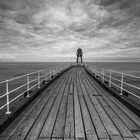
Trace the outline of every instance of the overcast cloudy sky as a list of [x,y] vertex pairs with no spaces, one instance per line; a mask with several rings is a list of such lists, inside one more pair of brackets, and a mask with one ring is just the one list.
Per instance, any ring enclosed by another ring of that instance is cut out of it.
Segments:
[[84,53],[84,59],[87,61],[140,61],[140,0],[0,0],[0,61],[75,61],[75,53],[77,48],[82,48]]

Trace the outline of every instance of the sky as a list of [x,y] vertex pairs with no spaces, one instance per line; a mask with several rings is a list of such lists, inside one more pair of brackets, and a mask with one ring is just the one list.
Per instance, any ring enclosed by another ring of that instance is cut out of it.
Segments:
[[70,61],[72,62],[76,60],[76,51],[78,48],[82,48],[83,52],[84,61],[140,61],[140,0],[0,0],[0,61],[15,61],[24,61],[29,62],[33,61],[37,62],[44,61],[53,61],[57,62],[62,61]]

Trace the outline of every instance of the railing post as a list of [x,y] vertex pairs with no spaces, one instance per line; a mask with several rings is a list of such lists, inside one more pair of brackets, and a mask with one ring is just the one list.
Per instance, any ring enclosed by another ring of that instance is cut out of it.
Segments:
[[104,76],[105,72],[104,74],[104,68],[103,70],[103,77],[102,81],[104,84]]
[[100,66],[98,69],[98,75],[100,79]]
[[47,80],[47,71],[45,69],[45,83]]
[[7,109],[6,114],[11,114],[10,108],[9,105],[9,84],[7,79],[6,81],[6,97],[7,101],[6,99],[7,103]]
[[96,68],[94,68],[95,74],[95,78],[97,74]]
[[50,69],[50,81],[52,76],[51,66]]
[[38,72],[38,90],[40,87],[40,72]]
[[112,76],[111,70],[110,72],[110,78],[109,83],[109,87],[111,87],[111,84],[112,80],[111,82]]
[[57,65],[55,68],[55,74],[57,74]]
[[54,68],[54,75],[56,75],[56,65]]
[[52,68],[52,76],[54,76],[54,65]]
[[29,86],[30,80],[29,82],[30,78],[29,80],[29,75],[27,75],[27,97],[30,97],[29,90]]
[[123,86],[124,76],[122,73],[121,78],[121,84],[120,95],[123,95],[123,92],[122,94],[123,90]]

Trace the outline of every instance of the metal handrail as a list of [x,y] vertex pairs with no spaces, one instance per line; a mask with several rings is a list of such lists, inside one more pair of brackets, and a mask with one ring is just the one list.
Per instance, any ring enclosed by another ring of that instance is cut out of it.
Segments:
[[[26,93],[27,93],[27,96],[25,97],[30,97],[30,95],[29,91],[34,88],[36,87],[40,88],[41,84],[43,81],[47,81],[47,79],[52,79],[52,76],[56,75],[56,74],[61,72],[66,69],[70,67],[70,65],[56,65],[58,66],[53,66],[48,69],[45,69],[33,72],[26,74],[16,77],[3,81],[0,82],[0,86],[1,85],[5,84],[6,88],[4,89],[6,90],[5,94],[4,94],[0,96],[0,100],[5,97],[6,97],[6,103],[0,106],[0,110],[1,110],[6,107],[6,114],[11,114],[10,108],[10,104],[20,97]],[[10,91],[9,85],[10,87],[9,82],[11,82],[22,78],[26,78],[26,83],[23,84],[11,90]],[[25,90],[12,99],[10,101],[10,94],[24,87],[25,87],[26,87],[26,90]],[[32,75],[33,75],[36,74],[37,76],[37,78],[30,80],[32,79],[30,79]],[[38,82],[31,86],[29,85],[34,82],[36,81]]]
[[113,71],[115,70],[104,69],[103,67],[104,70],[113,72],[114,73],[118,74],[122,74],[126,76],[132,77],[138,79],[140,79],[140,77],[138,76],[133,75],[124,73],[123,72]]
[[[136,79],[140,79],[140,77],[133,75],[120,72],[108,69],[96,67],[97,66],[87,65],[87,68],[95,74],[95,76],[97,75],[101,78],[103,83],[106,81],[110,82],[109,83],[109,87],[111,87],[113,85],[119,88],[120,90],[120,95],[123,95],[123,91],[125,91],[139,99],[140,99],[140,96],[137,95],[129,90],[128,91],[125,87],[124,89],[124,85],[128,85],[127,86],[135,89],[140,91],[140,87],[131,84],[126,82],[125,80],[124,82],[124,76],[127,77],[135,78]],[[117,74],[121,76],[119,77],[122,79],[118,79],[115,77],[113,77],[113,74]],[[114,80],[118,82],[120,82],[120,86],[113,82],[112,80]],[[109,78],[106,78],[107,77]]]

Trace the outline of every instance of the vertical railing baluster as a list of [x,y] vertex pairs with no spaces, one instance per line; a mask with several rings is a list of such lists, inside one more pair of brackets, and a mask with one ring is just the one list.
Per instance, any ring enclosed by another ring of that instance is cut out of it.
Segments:
[[112,78],[112,74],[110,70],[110,77],[109,75],[110,78],[109,83],[109,87],[111,87],[111,86],[112,82],[111,84],[112,80],[111,82]]
[[55,73],[57,76],[57,65],[55,68]]
[[101,78],[101,74],[100,65],[99,68],[99,78]]
[[52,69],[50,66],[50,81],[52,76],[51,74],[52,74],[51,68]]
[[104,68],[103,70],[103,77],[102,81],[104,84],[104,76],[105,72],[104,74]]
[[45,82],[47,82],[47,71],[45,69]]
[[97,74],[96,69],[97,68],[94,68],[95,72],[95,78]]
[[29,82],[30,79],[28,74],[27,77],[27,96],[25,97],[30,97],[29,90],[30,87],[29,86],[30,80]]
[[53,65],[53,75],[54,77],[54,72],[55,68]]
[[123,95],[123,85],[124,79],[124,75],[122,73],[121,78],[121,85],[120,89],[121,87],[120,91],[120,95]]
[[6,99],[7,103],[6,101],[7,105],[7,109],[6,114],[11,114],[10,108],[9,104],[10,106],[9,99],[9,84],[7,79],[6,81]]
[[38,90],[40,87],[40,72],[38,72]]
[[56,65],[54,68],[54,75],[56,75]]

